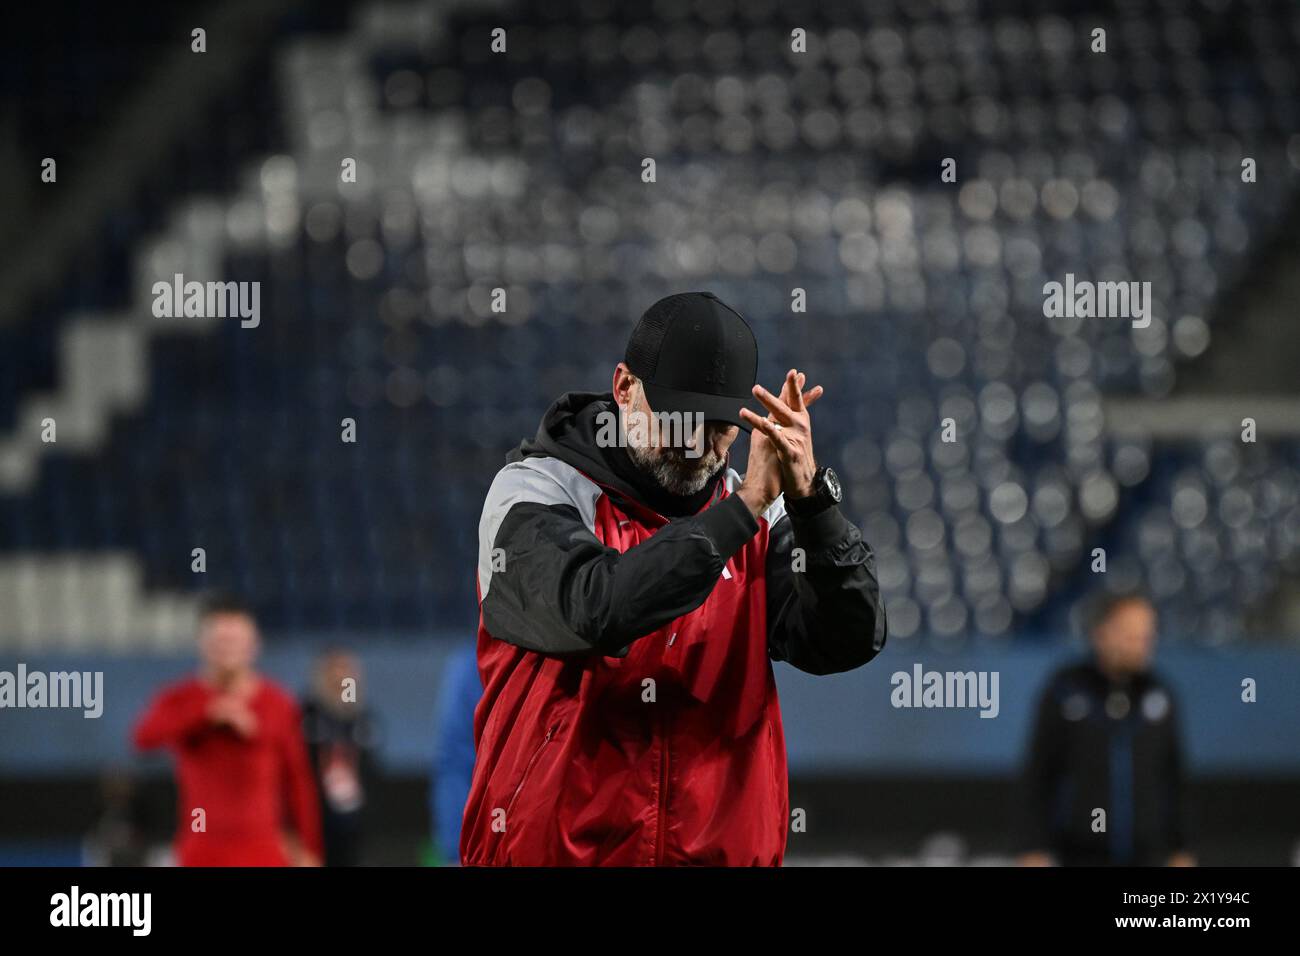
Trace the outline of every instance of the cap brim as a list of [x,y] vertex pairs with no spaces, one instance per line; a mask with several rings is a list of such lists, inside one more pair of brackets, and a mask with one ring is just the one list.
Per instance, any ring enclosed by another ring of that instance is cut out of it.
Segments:
[[706,421],[718,421],[736,425],[746,432],[751,431],[751,426],[740,417],[740,410],[745,402],[745,398],[691,392],[643,383],[652,412],[679,413],[683,415],[698,414]]

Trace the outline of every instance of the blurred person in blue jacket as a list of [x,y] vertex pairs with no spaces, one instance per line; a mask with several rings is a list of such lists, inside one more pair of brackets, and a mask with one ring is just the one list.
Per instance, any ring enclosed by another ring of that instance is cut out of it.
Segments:
[[473,733],[474,712],[482,693],[475,646],[469,643],[451,655],[444,670],[437,705],[437,717],[433,763],[433,783],[430,792],[434,840],[437,857],[447,865],[458,865],[461,824],[471,782],[475,757]]

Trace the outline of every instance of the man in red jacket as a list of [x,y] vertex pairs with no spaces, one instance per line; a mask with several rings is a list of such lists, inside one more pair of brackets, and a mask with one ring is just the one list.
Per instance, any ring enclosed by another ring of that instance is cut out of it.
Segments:
[[[784,737],[771,660],[783,660],[813,675],[849,670],[870,661],[885,644],[886,627],[871,551],[839,508],[840,486],[832,470],[815,465],[808,407],[823,394],[792,369],[777,396],[755,385],[758,347],[741,316],[709,293],[685,293],[658,301],[643,315],[614,374],[612,394],[567,393],[546,413],[536,438],[519,445],[491,485],[480,520],[478,659],[484,690],[475,714],[476,763],[462,828],[461,857],[467,865],[779,865],[785,851],[789,809]],[[741,428],[752,429],[747,475],[729,469],[729,448]],[[764,404],[766,418],[741,405],[752,397]]]
[[293,697],[254,670],[260,640],[251,611],[231,598],[210,601],[201,615],[198,640],[201,659],[200,674],[163,689],[139,719],[133,732],[138,749],[170,748],[177,759],[179,823],[175,849],[181,866],[258,866],[319,865],[322,851],[320,817],[315,786],[302,733],[301,715]]

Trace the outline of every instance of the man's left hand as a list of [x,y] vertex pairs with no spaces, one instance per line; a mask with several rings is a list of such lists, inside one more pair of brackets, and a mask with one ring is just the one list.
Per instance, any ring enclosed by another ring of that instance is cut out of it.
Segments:
[[819,385],[804,393],[805,375],[792,368],[787,374],[779,398],[758,384],[753,387],[753,394],[769,411],[768,417],[762,418],[749,409],[741,409],[741,416],[754,430],[751,437],[750,468],[755,466],[755,457],[761,459],[770,454],[775,454],[781,473],[782,492],[791,498],[802,498],[812,494],[816,466],[812,445],[809,406],[822,396],[824,390]]

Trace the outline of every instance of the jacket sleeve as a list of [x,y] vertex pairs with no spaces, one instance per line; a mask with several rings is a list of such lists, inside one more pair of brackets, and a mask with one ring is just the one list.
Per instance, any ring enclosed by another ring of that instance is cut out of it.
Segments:
[[595,535],[594,517],[599,488],[571,467],[552,459],[528,459],[504,467],[492,485],[480,524],[479,589],[484,626],[494,637],[531,650],[554,654],[591,653],[621,656],[630,643],[700,606],[717,583],[726,561],[758,531],[758,524],[742,500],[734,495],[694,516],[668,522],[647,540],[621,553],[603,544]]
[[144,750],[178,746],[188,740],[205,732],[211,725],[207,716],[207,705],[212,695],[182,688],[164,691],[155,698],[137,721],[133,729],[133,743],[137,749]]
[[296,703],[288,701],[284,726],[280,731],[281,764],[284,805],[293,830],[304,847],[318,859],[323,858],[323,840],[321,814],[315,779],[304,736],[301,712]]
[[887,634],[886,615],[879,593],[874,556],[856,527],[835,505],[813,516],[801,518],[786,514],[781,499],[768,512],[770,527],[766,564],[769,656],[806,672],[819,675],[848,671],[869,662],[884,646]]

